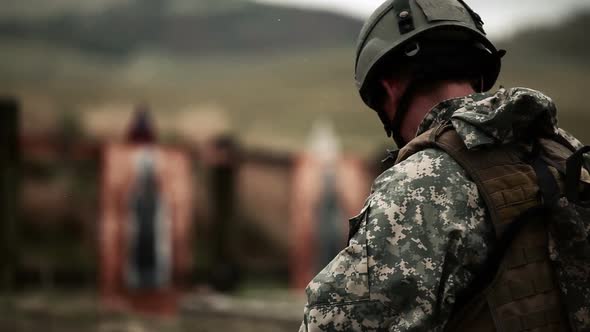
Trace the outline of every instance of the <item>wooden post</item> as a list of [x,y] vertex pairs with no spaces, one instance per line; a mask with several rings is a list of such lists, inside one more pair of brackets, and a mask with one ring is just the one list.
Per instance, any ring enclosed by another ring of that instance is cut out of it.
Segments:
[[238,267],[234,259],[231,230],[235,221],[235,186],[238,148],[236,142],[230,136],[220,136],[210,142],[204,157],[210,171],[210,195],[212,206],[212,213],[211,245],[213,265],[210,281],[215,290],[225,292],[233,291],[239,281],[239,274]]
[[19,166],[20,158],[19,133],[19,109],[18,102],[12,98],[0,98],[0,188],[1,192],[0,197],[0,288],[9,291],[14,288],[15,275],[18,253],[17,224],[20,193],[19,190]]

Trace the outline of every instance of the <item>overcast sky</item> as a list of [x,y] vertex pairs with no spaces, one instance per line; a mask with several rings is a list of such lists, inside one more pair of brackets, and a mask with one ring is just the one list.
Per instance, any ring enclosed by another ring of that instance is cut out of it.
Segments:
[[[516,30],[526,26],[535,25],[543,25],[548,23],[557,23],[566,16],[582,9],[590,10],[590,0],[466,0],[468,4],[483,17],[486,29],[491,36],[497,38],[508,36]],[[384,0],[255,0],[259,2],[307,8],[323,9],[337,12],[360,18],[367,18]]]

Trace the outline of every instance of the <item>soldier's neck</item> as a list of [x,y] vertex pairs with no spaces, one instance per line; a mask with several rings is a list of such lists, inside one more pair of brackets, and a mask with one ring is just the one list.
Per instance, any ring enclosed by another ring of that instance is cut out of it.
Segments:
[[415,136],[419,126],[424,118],[430,111],[433,107],[446,100],[466,96],[475,93],[472,85],[468,82],[443,81],[419,89],[415,91],[406,113],[402,121],[400,129],[402,137],[406,142],[411,141]]

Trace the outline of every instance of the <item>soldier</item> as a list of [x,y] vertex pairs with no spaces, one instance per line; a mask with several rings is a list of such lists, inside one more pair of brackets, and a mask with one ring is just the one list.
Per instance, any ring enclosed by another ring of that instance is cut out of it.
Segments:
[[[580,142],[557,127],[556,108],[551,99],[539,92],[523,88],[503,89],[489,93],[499,74],[504,51],[498,49],[486,38],[481,18],[461,0],[387,0],[369,19],[361,31],[356,58],[356,83],[363,101],[378,114],[388,133],[402,150],[391,155],[396,164],[377,178],[361,213],[350,221],[349,244],[309,284],[306,290],[308,299],[300,331],[513,331],[568,331],[567,321],[576,321],[581,331],[590,326],[588,297],[582,298],[581,305],[567,317],[563,312],[559,289],[549,269],[558,254],[547,255],[547,230],[523,228],[521,233],[508,232],[508,225],[515,221],[515,216],[538,204],[539,191],[547,201],[554,199],[551,176],[530,177],[530,172],[552,174],[544,163],[525,163],[513,158],[516,147],[533,151],[532,139],[542,137],[560,140],[554,151],[563,151],[563,145],[572,150],[582,147]],[[506,243],[514,243],[507,252],[514,260],[504,264]],[[509,238],[507,234],[522,234],[529,238]]]

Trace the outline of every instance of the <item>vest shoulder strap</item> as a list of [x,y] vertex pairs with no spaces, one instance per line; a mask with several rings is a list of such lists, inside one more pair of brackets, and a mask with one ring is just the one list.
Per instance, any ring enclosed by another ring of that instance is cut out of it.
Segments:
[[[486,206],[497,237],[499,249],[481,274],[483,278],[474,282],[473,291],[457,310],[447,325],[446,331],[524,331],[535,330],[568,331],[569,327],[561,309],[560,295],[553,273],[547,250],[548,239],[546,226],[543,220],[543,211],[539,210],[547,200],[554,200],[558,192],[563,191],[563,181],[558,180],[571,150],[552,140],[541,140],[535,147],[544,151],[532,151],[532,147],[513,145],[499,145],[488,148],[469,150],[455,130],[450,125],[441,125],[422,134],[400,150],[396,163],[403,161],[419,151],[429,148],[441,149],[449,155],[461,166],[476,185]],[[528,222],[532,219],[539,222]]]

